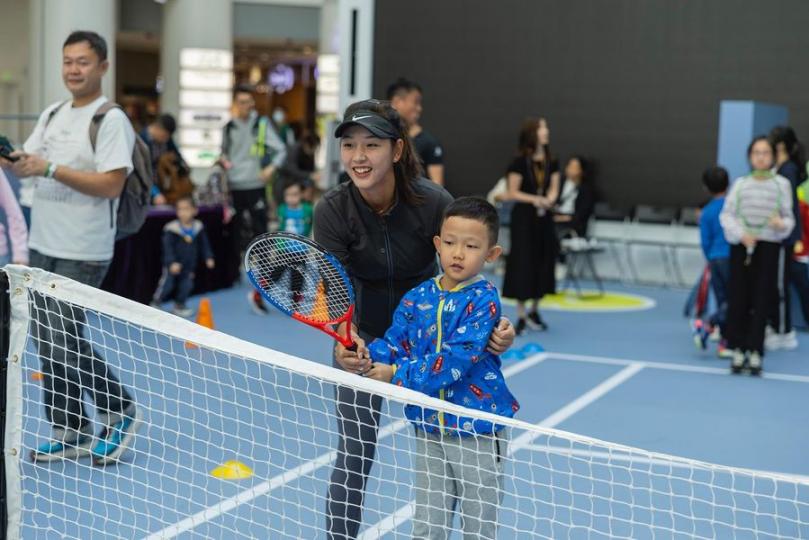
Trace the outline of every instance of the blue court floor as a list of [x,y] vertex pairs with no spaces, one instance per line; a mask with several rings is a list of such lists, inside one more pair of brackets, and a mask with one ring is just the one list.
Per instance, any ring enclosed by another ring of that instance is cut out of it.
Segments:
[[[191,538],[271,537],[322,538],[323,496],[333,457],[332,413],[328,399],[312,399],[311,410],[290,416],[275,405],[249,397],[269,390],[266,381],[273,377],[274,402],[293,402],[303,392],[330,397],[329,389],[296,376],[279,379],[271,369],[201,351],[199,366],[189,361],[181,344],[158,340],[119,358],[108,358],[143,403],[148,403],[150,418],[134,450],[122,464],[104,470],[73,462],[40,466],[25,462],[24,538],[141,538],[158,532],[166,537]],[[765,358],[764,377],[730,376],[727,362],[695,349],[682,311],[686,290],[624,287],[611,284],[609,290],[647,296],[655,305],[642,311],[603,313],[544,311],[548,332],[530,332],[516,341],[516,350],[528,346],[527,360],[505,360],[511,390],[522,404],[519,419],[646,450],[743,468],[809,476],[809,335],[799,332],[799,350],[774,352]],[[275,312],[263,317],[251,313],[246,303],[246,286],[210,295],[217,330],[299,357],[330,365],[330,339]],[[398,505],[409,479],[396,477],[395,463],[403,430],[391,416],[370,485],[365,520],[366,538],[408,536],[407,509]],[[26,384],[26,446],[30,448],[47,429],[42,419],[37,385]],[[229,459],[238,459],[253,468],[254,476],[246,481],[220,480],[209,475],[212,467]],[[756,523],[754,528],[772,537],[809,536],[809,526],[780,529],[778,524]],[[587,533],[592,523],[580,529],[555,529],[552,520],[536,533],[549,537],[607,537]],[[220,376],[210,365],[227,361],[233,374],[225,388],[210,382]],[[534,343],[549,352],[541,361],[531,362]],[[617,536],[645,537],[619,525],[611,531]],[[184,432],[182,418],[194,418],[195,433]],[[292,432],[308,445],[272,436]],[[160,348],[159,361],[137,362],[138,356],[152,357]],[[809,488],[791,497],[809,503]],[[116,530],[104,530],[105,517],[119,524]],[[722,537],[721,529],[693,533]],[[505,304],[503,312],[514,320],[514,308]],[[644,522],[644,516],[633,516],[631,521]],[[809,515],[795,516],[807,524]]]

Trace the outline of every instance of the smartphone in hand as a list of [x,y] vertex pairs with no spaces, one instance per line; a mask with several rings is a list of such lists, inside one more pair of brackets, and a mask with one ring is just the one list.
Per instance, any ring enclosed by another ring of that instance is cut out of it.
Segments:
[[0,157],[9,161],[14,162],[19,161],[19,156],[14,156],[10,155],[15,151],[9,140],[4,136],[0,135]]

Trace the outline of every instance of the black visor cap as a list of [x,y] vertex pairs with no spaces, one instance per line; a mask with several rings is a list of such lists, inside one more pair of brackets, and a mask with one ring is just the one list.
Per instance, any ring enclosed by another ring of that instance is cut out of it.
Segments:
[[336,138],[340,138],[348,128],[354,125],[358,125],[366,129],[374,136],[385,139],[399,139],[400,135],[393,125],[385,118],[374,111],[358,110],[353,113],[350,117],[346,117],[340,125],[336,129],[334,134]]

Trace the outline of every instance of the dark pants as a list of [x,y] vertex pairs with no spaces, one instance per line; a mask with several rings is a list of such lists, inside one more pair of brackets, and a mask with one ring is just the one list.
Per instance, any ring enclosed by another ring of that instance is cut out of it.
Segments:
[[[122,414],[133,405],[133,400],[83,334],[87,316],[82,307],[57,301],[50,297],[35,293],[32,336],[36,341],[44,375],[44,396],[46,416],[53,426],[55,437],[71,438],[79,431],[87,432],[91,429],[89,419],[84,409],[83,392],[87,392],[93,400],[100,420],[105,424],[110,424],[119,420]],[[32,250],[30,254],[30,265],[96,287],[100,285],[111,261],[89,262],[53,258]]]
[[776,285],[778,277],[778,260],[781,244],[769,242],[758,242],[749,265],[745,265],[746,249],[742,244],[731,246],[729,291],[727,325],[728,348],[764,354],[764,339],[766,322],[778,300],[776,293]]
[[809,264],[799,262],[792,259],[789,266],[790,272],[790,280],[792,285],[795,289],[799,298],[805,324],[809,326]]
[[250,241],[260,234],[267,232],[267,204],[265,187],[253,189],[230,191],[235,214],[233,218],[239,252],[239,256],[243,253]]
[[790,286],[791,280],[791,273],[789,267],[794,249],[794,244],[785,244],[781,244],[777,268],[778,277],[775,286],[776,301],[772,307],[771,315],[768,321],[770,326],[779,334],[784,334],[792,331]]
[[166,269],[165,269],[154,299],[160,303],[173,299],[176,304],[184,306],[194,286],[194,273],[184,269],[178,274],[172,274]]
[[716,312],[711,316],[710,321],[711,325],[719,327],[722,335],[724,336],[726,331],[727,307],[729,283],[730,279],[730,263],[728,258],[722,258],[709,261],[710,273],[711,274],[710,281],[717,307]]
[[[362,511],[365,487],[375,456],[378,428],[382,398],[379,396],[357,391],[346,387],[338,386],[335,391],[339,438],[336,461],[331,476],[327,499],[326,527],[329,540],[343,540],[356,538],[362,521]],[[374,338],[363,333],[361,337],[369,342]]]

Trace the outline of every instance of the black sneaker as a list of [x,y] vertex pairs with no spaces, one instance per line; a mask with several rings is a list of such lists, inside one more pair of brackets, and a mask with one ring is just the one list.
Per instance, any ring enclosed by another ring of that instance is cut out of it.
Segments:
[[526,323],[526,319],[520,317],[515,328],[515,332],[517,336],[518,336],[522,335],[525,331],[527,325]]
[[533,311],[528,314],[527,323],[530,328],[534,330],[547,330],[548,326],[540,316],[537,311]]

